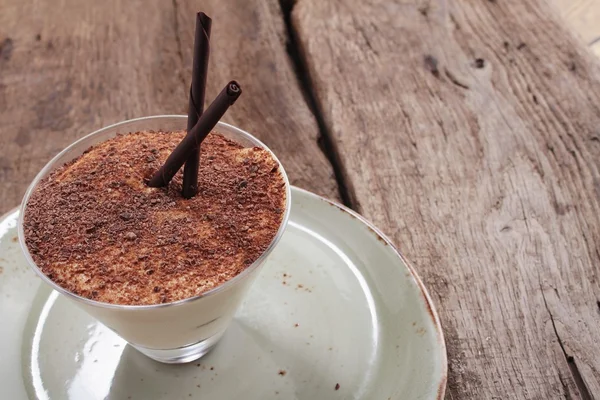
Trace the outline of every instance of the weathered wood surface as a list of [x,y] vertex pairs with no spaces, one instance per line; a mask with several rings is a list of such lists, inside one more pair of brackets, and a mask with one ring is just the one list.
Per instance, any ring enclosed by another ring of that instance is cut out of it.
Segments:
[[393,2],[376,0],[348,1],[299,0],[292,11],[292,24],[301,45],[320,112],[339,156],[340,167],[351,205],[391,235],[424,278],[438,305],[447,339],[450,367],[448,399],[526,399],[589,398],[600,395],[600,285],[598,278],[600,271],[600,69],[594,57],[567,31],[562,20],[545,1],[497,0],[427,1]]
[[211,50],[206,99],[209,103],[230,79],[238,79],[243,89],[243,96],[226,115],[224,120],[251,132],[266,142],[282,160],[293,184],[312,190],[327,197],[337,199],[338,191],[331,165],[323,153],[317,146],[319,131],[315,118],[304,99],[289,56],[286,51],[287,35],[281,10],[276,0],[230,0],[226,1],[218,0],[205,1],[175,0],[178,31],[184,68],[183,76],[188,87],[191,74],[194,23],[194,19],[189,17],[197,12],[199,7],[214,19],[211,36]]
[[[135,117],[160,114],[187,114],[187,97],[190,79],[193,23],[194,2],[128,1],[81,2],[72,0],[40,1],[4,0],[0,15],[0,214],[17,205],[32,178],[51,157],[77,138],[109,124]],[[244,89],[243,97],[228,113],[225,119],[256,134],[279,154],[293,183],[330,197],[337,198],[337,188],[331,167],[317,144],[319,129],[306,103],[287,54],[284,22],[276,1],[204,1],[202,6],[221,23],[215,23],[207,99],[212,100],[219,89],[231,78],[239,79]]]
[[[450,367],[448,399],[501,399],[592,398],[600,393],[600,284],[598,280],[600,260],[600,69],[587,50],[570,34],[554,9],[542,0],[383,1],[379,0],[282,0],[282,4],[293,7],[291,23],[295,38],[289,50],[304,62],[311,82],[299,79],[286,49],[288,39],[278,1],[210,0],[199,5],[191,0],[78,2],[73,0],[30,1],[4,0],[0,22],[0,213],[16,206],[30,180],[50,157],[76,138],[102,126],[128,118],[161,113],[185,113],[191,64],[192,14],[200,6],[217,21],[229,20],[229,27],[214,23],[207,102],[230,77],[244,82],[244,99],[228,112],[227,120],[257,134],[281,156],[294,183],[332,198],[338,196],[331,166],[317,145],[320,119],[349,204],[372,219],[397,242],[424,278],[440,311],[448,344]],[[304,88],[317,100],[317,118],[312,114]]]

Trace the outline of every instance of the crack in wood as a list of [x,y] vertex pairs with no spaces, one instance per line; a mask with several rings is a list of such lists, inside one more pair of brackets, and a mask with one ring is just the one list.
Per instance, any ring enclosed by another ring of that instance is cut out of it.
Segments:
[[283,17],[287,35],[286,42],[286,49],[300,88],[302,89],[303,96],[317,123],[320,132],[320,136],[317,143],[332,166],[338,187],[339,194],[343,204],[348,207],[357,210],[358,205],[352,192],[348,187],[338,151],[323,118],[323,114],[318,104],[306,63],[305,57],[302,51],[294,28],[291,19],[291,15],[297,0],[279,0],[279,3]]
[[545,307],[548,313],[555,336],[566,360],[575,384],[579,391],[580,397],[583,400],[594,400],[594,399],[581,373],[573,356],[569,355],[566,350],[564,343],[559,334],[556,325],[553,315],[548,305],[541,281],[539,282],[540,289]]
[[449,17],[450,21],[451,22],[454,29],[454,30],[459,31],[461,30],[461,27],[456,18],[452,13],[449,13]]
[[469,90],[469,86],[466,84],[461,82],[451,71],[446,68],[444,68],[444,72],[446,76],[450,81],[450,82],[459,87],[465,89]]
[[[428,53],[423,59],[425,67],[433,76],[443,81],[444,81],[441,76],[439,68],[439,64],[438,59]],[[444,67],[443,70],[445,75],[451,83],[461,88],[466,90],[470,89],[468,85],[460,81],[448,68]]]
[[440,75],[438,65],[438,59],[433,56],[429,54],[428,54],[424,56],[423,61],[425,66],[428,71],[432,73],[433,76],[439,79]]
[[563,375],[560,370],[556,371],[558,372],[558,377],[562,387],[565,400],[572,400],[573,398],[569,389],[569,385],[565,381]]
[[0,61],[6,61],[10,60],[14,47],[13,41],[11,37],[6,37],[0,44]]

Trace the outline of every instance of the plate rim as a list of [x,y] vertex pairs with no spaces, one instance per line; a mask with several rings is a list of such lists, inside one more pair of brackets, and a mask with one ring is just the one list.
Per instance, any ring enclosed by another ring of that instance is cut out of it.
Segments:
[[[437,384],[437,395],[436,399],[441,400],[445,396],[448,373],[447,347],[438,312],[427,289],[415,269],[389,237],[371,222],[363,216],[357,212],[340,203],[294,185],[290,185],[293,198],[293,192],[299,192],[306,196],[326,203],[353,217],[368,227],[374,235],[385,242],[397,256],[407,268],[418,287],[423,300],[436,332],[436,336],[440,349],[442,373]],[[0,221],[4,220],[16,212],[20,211],[20,207],[16,206],[0,215]]]
[[324,197],[302,188],[291,184],[293,198],[293,192],[296,191],[308,196],[324,202],[339,209],[339,210],[348,214],[366,225],[371,231],[375,235],[386,243],[398,257],[407,268],[418,287],[428,312],[427,314],[431,319],[435,329],[437,341],[440,346],[442,374],[437,385],[437,400],[443,399],[445,395],[448,372],[447,349],[445,339],[440,320],[439,315],[428,291],[412,264],[406,259],[390,238],[364,216],[342,204]]

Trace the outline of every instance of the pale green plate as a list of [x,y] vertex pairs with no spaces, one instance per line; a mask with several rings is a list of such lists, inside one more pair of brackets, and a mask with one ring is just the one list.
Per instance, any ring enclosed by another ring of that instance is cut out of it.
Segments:
[[85,314],[41,282],[25,263],[16,238],[17,210],[0,219],[0,398],[7,399],[234,399],[441,399],[444,394],[447,370],[445,345],[437,314],[425,289],[413,270],[379,231],[355,213],[308,192],[295,188],[292,192],[292,211],[288,228],[281,241],[270,257],[223,339],[213,351],[198,362],[185,365],[162,365],[143,356],[104,326]]

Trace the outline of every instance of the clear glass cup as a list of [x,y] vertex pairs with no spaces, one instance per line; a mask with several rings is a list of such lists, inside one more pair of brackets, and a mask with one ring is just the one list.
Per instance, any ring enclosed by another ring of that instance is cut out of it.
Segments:
[[[31,257],[24,240],[23,219],[27,211],[27,202],[38,183],[54,169],[79,156],[89,147],[122,133],[146,130],[165,131],[182,130],[186,128],[187,116],[165,115],[134,119],[112,125],[92,133],[73,143],[57,155],[43,168],[30,185],[22,201],[18,224],[19,241],[27,261],[44,282],[63,295],[115,332],[140,352],[157,361],[167,363],[184,363],[198,359],[212,349],[223,335],[242,300],[266,259],[282,236],[288,221],[291,202],[291,194],[289,182],[281,163],[279,164],[286,188],[286,203],[282,222],[274,238],[265,252],[252,264],[241,273],[223,284],[198,296],[170,303],[151,305],[120,305],[100,302],[79,296],[66,290],[55,283],[40,270]],[[273,153],[260,141],[248,133],[226,123],[219,123],[214,130],[246,146],[258,146],[270,152],[274,159],[279,162]]]

